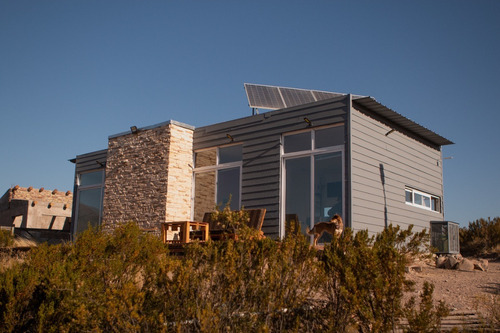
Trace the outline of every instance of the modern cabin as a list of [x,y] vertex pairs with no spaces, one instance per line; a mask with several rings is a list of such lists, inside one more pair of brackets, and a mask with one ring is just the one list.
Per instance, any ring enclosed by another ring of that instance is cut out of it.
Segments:
[[[90,225],[102,225],[106,229],[133,220],[143,228],[159,230],[160,222],[182,220],[201,220],[204,213],[229,202],[232,208],[263,208],[267,210],[262,230],[267,236],[275,238],[284,236],[287,222],[292,219],[299,221],[302,231],[318,222],[328,220],[335,214],[342,215],[345,224],[355,230],[367,229],[371,233],[379,232],[389,224],[405,226],[412,224],[419,230],[430,227],[430,221],[444,220],[442,146],[453,143],[381,104],[372,97],[279,87],[245,84],[250,107],[254,108],[252,116],[196,128],[173,120],[144,128],[132,127],[130,131],[110,136],[107,149],[78,156],[71,161],[75,163],[75,179],[73,219],[73,235],[85,229]],[[263,109],[272,110],[259,113]]]

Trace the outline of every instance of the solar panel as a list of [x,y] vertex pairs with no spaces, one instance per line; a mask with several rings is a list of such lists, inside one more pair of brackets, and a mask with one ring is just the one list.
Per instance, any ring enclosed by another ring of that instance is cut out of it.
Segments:
[[249,106],[253,108],[274,109],[280,109],[286,107],[281,97],[278,87],[258,85],[248,84],[244,84],[249,104]]
[[279,89],[287,107],[305,104],[317,101],[310,90],[304,90],[289,88],[281,88],[281,87],[277,89]]
[[249,106],[253,108],[258,108],[274,110],[310,103],[317,101],[333,98],[341,96],[345,96],[345,94],[321,91],[300,89],[263,85],[249,84],[245,83],[244,85],[247,95]]
[[339,93],[335,93],[319,91],[312,91],[313,95],[315,96],[318,101],[337,97],[342,96],[344,96],[344,94]]

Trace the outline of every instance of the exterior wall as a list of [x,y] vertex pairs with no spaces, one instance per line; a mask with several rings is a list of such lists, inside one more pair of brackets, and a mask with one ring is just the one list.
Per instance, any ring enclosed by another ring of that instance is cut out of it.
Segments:
[[166,210],[165,221],[174,221],[189,220],[191,216],[191,198],[192,188],[193,142],[193,130],[189,128],[173,125],[171,125],[171,138],[168,150],[168,164],[167,187]]
[[416,229],[429,228],[431,220],[443,220],[443,209],[438,213],[405,204],[405,185],[440,197],[443,203],[443,179],[440,147],[431,147],[408,136],[397,130],[385,136],[393,127],[372,115],[368,111],[353,107],[351,115],[351,147],[352,225],[354,230],[368,229],[372,233],[379,232],[388,224],[399,225],[404,228],[411,224],[415,225]]
[[0,201],[0,225],[5,226],[10,226],[14,225],[17,228],[43,229],[52,230],[65,230],[69,231],[70,225],[72,199],[73,197],[70,191],[65,192],[53,191],[41,189],[27,188],[17,186],[8,190]]
[[347,97],[340,98],[274,111],[240,119],[204,127],[196,128],[194,135],[194,150],[230,144],[230,139],[225,135],[230,134],[234,139],[234,143],[243,143],[242,179],[241,200],[242,206],[248,209],[257,208],[266,208],[266,214],[262,230],[268,237],[278,237],[280,233],[281,161],[281,137],[283,133],[306,129],[309,125],[303,120],[306,116],[312,123],[314,127],[334,124],[344,122],[347,111]]
[[138,222],[139,226],[146,229],[159,228],[159,223],[172,219],[188,219],[191,208],[190,202],[192,175],[192,170],[189,166],[192,162],[192,129],[180,127],[171,121],[151,128],[142,129],[136,134],[126,134],[110,137],[108,147],[102,224],[104,229],[113,229],[116,225],[132,221]]

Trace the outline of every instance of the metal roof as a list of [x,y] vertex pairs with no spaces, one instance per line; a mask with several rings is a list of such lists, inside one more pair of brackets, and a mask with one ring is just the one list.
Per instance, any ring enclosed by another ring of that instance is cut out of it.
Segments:
[[383,105],[371,97],[364,97],[354,98],[353,96],[353,104],[358,104],[397,125],[419,137],[423,138],[433,144],[441,146],[453,144],[453,142],[422,126],[387,107]]

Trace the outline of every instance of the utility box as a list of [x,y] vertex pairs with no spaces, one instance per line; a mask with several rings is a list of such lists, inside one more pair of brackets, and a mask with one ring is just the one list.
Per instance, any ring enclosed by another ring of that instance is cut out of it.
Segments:
[[459,234],[459,224],[455,222],[447,221],[431,221],[431,246],[437,249],[437,254],[456,254],[460,253]]

